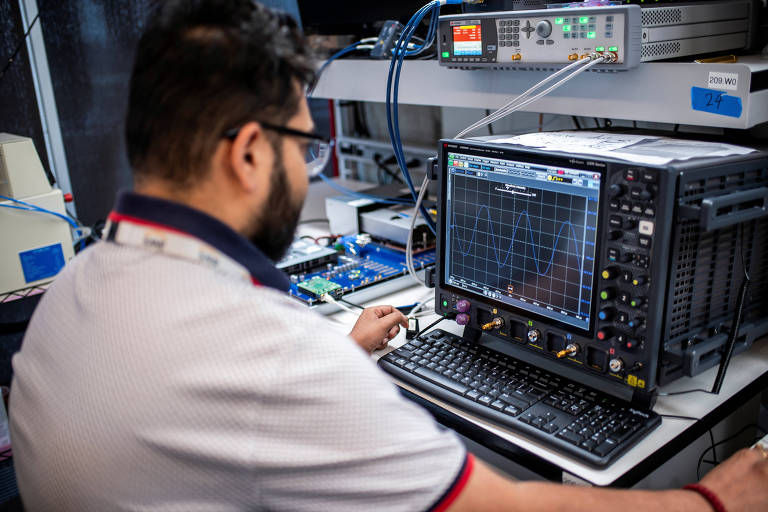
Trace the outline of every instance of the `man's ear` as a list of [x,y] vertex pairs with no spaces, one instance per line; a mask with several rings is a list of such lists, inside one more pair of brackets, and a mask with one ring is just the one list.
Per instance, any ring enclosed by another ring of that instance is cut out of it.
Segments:
[[236,181],[244,188],[249,191],[262,186],[264,178],[269,176],[273,157],[271,147],[260,124],[256,122],[249,122],[241,127],[236,138],[232,142],[229,155],[229,162]]

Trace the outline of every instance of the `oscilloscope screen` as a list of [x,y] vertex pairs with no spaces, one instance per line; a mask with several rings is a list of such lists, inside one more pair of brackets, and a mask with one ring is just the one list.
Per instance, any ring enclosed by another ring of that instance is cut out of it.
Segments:
[[445,284],[582,330],[590,330],[593,293],[601,174],[592,171],[494,158],[449,151],[446,156],[446,172],[443,269]]

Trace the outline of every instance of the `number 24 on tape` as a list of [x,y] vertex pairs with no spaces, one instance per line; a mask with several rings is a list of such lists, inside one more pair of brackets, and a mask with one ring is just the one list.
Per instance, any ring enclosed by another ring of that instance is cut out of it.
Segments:
[[742,113],[742,103],[740,97],[728,95],[724,92],[715,90],[697,87],[691,87],[691,106],[693,110],[734,117],[739,118]]

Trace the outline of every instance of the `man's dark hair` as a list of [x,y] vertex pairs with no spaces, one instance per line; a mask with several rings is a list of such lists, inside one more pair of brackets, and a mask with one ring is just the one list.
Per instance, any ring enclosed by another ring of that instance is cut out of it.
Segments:
[[297,92],[296,83],[303,87],[314,79],[312,61],[296,23],[289,15],[268,8],[251,0],[176,0],[164,3],[150,21],[138,44],[131,81],[126,130],[127,153],[136,178],[153,177],[175,182],[181,187],[188,186],[204,176],[223,132],[254,120],[281,124],[297,112],[302,92]]

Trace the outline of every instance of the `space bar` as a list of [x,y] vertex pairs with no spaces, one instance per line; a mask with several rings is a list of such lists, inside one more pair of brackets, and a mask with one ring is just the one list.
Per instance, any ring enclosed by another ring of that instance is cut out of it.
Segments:
[[414,370],[414,373],[425,379],[450,390],[460,395],[464,395],[470,388],[469,387],[454,381],[428,368],[421,367]]

